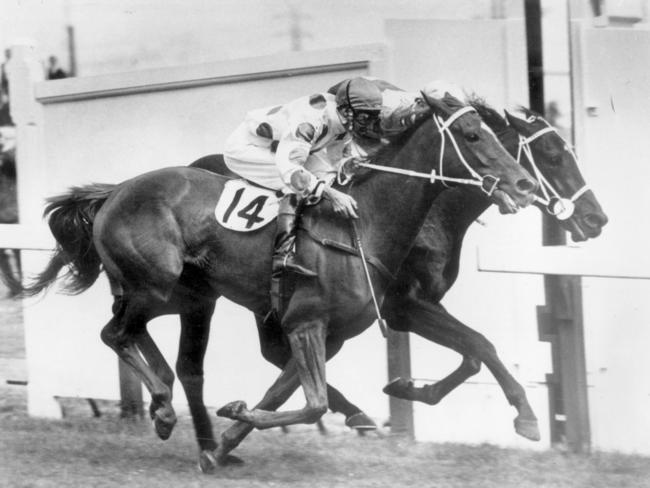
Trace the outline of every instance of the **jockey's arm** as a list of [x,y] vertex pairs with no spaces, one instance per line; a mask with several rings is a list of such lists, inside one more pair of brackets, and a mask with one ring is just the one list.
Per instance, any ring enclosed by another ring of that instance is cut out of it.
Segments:
[[358,218],[356,201],[350,196],[332,188],[323,181],[318,179],[304,167],[306,161],[309,156],[313,141],[317,139],[316,130],[312,124],[305,123],[298,125],[297,129],[290,131],[281,138],[277,147],[275,159],[282,180],[294,192],[302,197],[313,195],[320,196],[329,199],[335,212],[349,218]]
[[291,190],[302,197],[309,195],[315,190],[319,180],[310,172],[303,167],[308,157],[311,149],[311,144],[290,134],[280,139],[275,156],[275,161],[282,180]]

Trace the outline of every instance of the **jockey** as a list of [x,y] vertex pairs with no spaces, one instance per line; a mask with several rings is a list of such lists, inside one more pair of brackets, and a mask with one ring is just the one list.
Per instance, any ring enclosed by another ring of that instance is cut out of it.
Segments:
[[330,186],[341,159],[349,154],[363,160],[369,151],[381,146],[383,137],[399,134],[411,126],[430,110],[418,94],[406,92],[382,80],[358,77],[345,80],[330,88],[327,93],[318,93],[291,101],[285,104],[251,111],[226,141],[224,160],[229,169],[248,180],[267,188],[282,191],[285,195],[280,204],[274,250],[272,275],[277,276],[286,269],[308,276],[315,276],[314,272],[294,262],[295,224],[297,206],[306,197],[330,199],[335,211],[348,218],[358,218],[356,201],[350,196],[335,189]]
[[273,274],[287,269],[308,276],[315,276],[314,272],[294,262],[294,253],[296,209],[301,201],[308,197],[330,199],[335,212],[349,218],[358,218],[356,201],[348,195],[330,187],[331,177],[342,154],[345,143],[349,141],[349,136],[336,110],[335,97],[327,93],[316,93],[278,106],[255,110],[248,113],[244,121],[227,139],[224,152],[224,160],[229,169],[250,181],[264,187],[283,192],[285,196],[280,202],[273,258]]

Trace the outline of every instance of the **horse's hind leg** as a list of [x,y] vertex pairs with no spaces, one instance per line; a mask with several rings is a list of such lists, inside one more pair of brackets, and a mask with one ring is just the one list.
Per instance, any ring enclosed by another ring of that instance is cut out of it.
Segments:
[[214,438],[212,424],[203,400],[204,371],[203,364],[209,337],[211,317],[214,311],[216,300],[204,300],[199,302],[193,312],[181,313],[181,330],[178,355],[176,366],[176,372],[185,392],[193,422],[197,441],[199,446],[199,467],[204,472],[211,472],[216,466],[217,462],[213,452],[217,447],[217,443]]
[[[279,323],[275,324],[264,321],[262,317],[256,315],[256,321],[262,354],[265,359],[281,369],[285,366],[288,360],[291,356],[291,351],[285,336]],[[352,403],[340,392],[328,383],[327,386],[328,406],[334,412],[340,412],[345,416],[346,420],[345,422],[348,427],[355,429],[360,433],[367,430],[374,430],[377,428],[375,422],[358,407]],[[332,352],[332,354],[338,353],[338,349]],[[328,346],[328,354],[331,350]]]
[[451,315],[439,304],[433,304],[412,298],[407,304],[401,303],[397,306],[391,302],[384,310],[387,314],[389,326],[397,330],[414,332],[427,339],[454,350],[463,356],[463,361],[457,370],[435,384],[417,388],[408,380],[399,379],[390,383],[385,389],[391,395],[432,404],[436,404],[445,396],[471,376],[479,372],[481,361],[488,367],[501,387],[509,403],[517,409],[518,414],[514,422],[517,433],[531,440],[539,440],[540,436],[536,417],[528,401],[524,388],[514,379],[498,356],[495,347],[483,336],[459,321]]
[[117,353],[119,357],[132,367],[137,375],[151,394],[152,404],[157,407],[152,413],[157,434],[162,439],[167,439],[171,433],[177,419],[171,404],[172,393],[170,388],[152,369],[143,359],[136,345],[138,340],[142,341],[146,333],[146,324],[150,317],[144,301],[136,298],[128,298],[117,296],[113,305],[113,317],[101,331],[101,339]]
[[[134,339],[138,349],[155,375],[166,385],[170,393],[168,401],[171,402],[173,391],[174,374],[164,357],[149,334],[146,329],[135,336]],[[155,429],[162,439],[166,439],[170,434],[165,432],[170,426],[167,424],[165,416],[159,416],[157,413],[161,408],[164,412],[167,408],[165,397],[153,396],[149,409],[151,418],[154,422]]]

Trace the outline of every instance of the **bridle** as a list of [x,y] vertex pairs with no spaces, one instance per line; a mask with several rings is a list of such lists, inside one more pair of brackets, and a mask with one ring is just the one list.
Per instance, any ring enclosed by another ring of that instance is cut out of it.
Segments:
[[[527,137],[519,135],[519,142],[517,156],[517,162],[521,164],[522,153],[526,155],[534,172],[534,176],[538,182],[543,196],[535,196],[536,200],[545,206],[548,213],[559,220],[567,220],[572,216],[575,210],[575,202],[590,189],[586,183],[569,198],[562,197],[554,187],[544,176],[535,162],[532,150],[530,146],[531,142],[544,135],[553,132],[557,134],[557,130],[547,123],[548,126]],[[577,158],[574,152],[567,147],[569,152],[577,164]]]
[[[441,137],[440,155],[437,174],[436,169],[432,169],[430,173],[425,173],[362,162],[355,162],[357,166],[380,171],[412,177],[427,178],[432,183],[439,181],[448,187],[447,182],[471,185],[480,187],[483,192],[489,196],[493,194],[500,180],[496,177],[491,175],[481,176],[467,162],[460,149],[450,128],[457,119],[469,112],[477,112],[473,107],[467,106],[458,110],[445,120],[436,114],[432,114],[432,118],[437,128],[438,133]],[[451,142],[460,160],[469,172],[472,178],[459,178],[444,176],[444,150],[447,136]],[[352,178],[343,176],[342,171],[346,163],[355,158],[355,155],[343,159],[337,173],[337,180],[340,185],[346,185]]]

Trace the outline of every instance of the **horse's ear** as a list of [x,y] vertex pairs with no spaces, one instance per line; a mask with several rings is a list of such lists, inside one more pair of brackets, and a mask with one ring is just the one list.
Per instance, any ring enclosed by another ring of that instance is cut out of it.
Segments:
[[445,95],[441,98],[434,97],[422,91],[421,93],[423,97],[426,102],[432,109],[434,113],[444,118],[448,117],[456,111],[449,103],[453,103],[452,99],[453,100],[460,104],[461,103],[447,92],[446,91]]
[[503,115],[493,108],[487,105],[483,102],[478,100],[474,102],[470,102],[471,104],[477,111],[479,115],[487,124],[492,130],[502,132],[508,128],[508,123],[506,119]]
[[527,134],[531,132],[530,124],[525,120],[512,114],[505,109],[505,116],[508,123],[511,126],[518,132],[523,134]]

